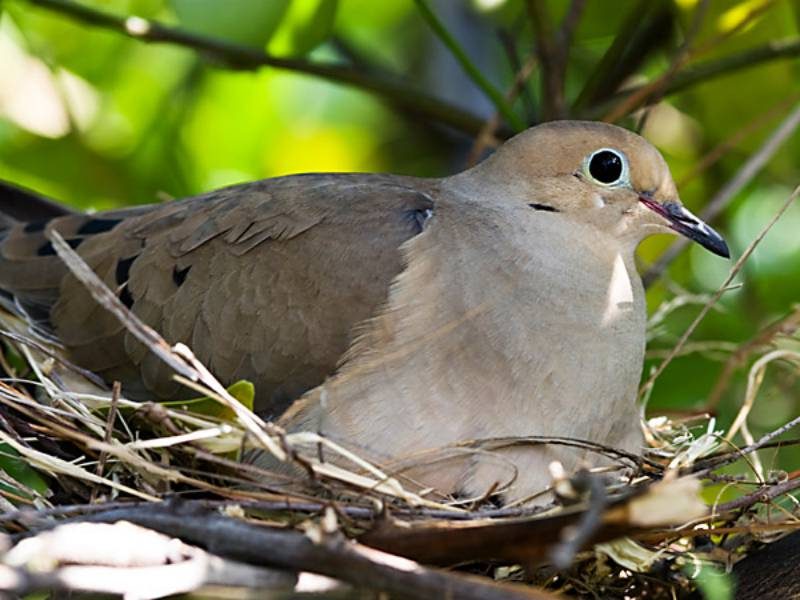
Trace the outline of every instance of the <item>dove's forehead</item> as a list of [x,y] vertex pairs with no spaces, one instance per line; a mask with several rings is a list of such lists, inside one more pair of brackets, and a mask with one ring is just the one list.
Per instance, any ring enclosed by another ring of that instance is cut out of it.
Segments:
[[622,152],[629,162],[631,183],[636,189],[653,191],[672,184],[669,168],[659,151],[641,136],[620,127],[604,123],[580,121],[556,121],[534,127],[518,136],[526,147],[525,151],[529,160],[536,162],[553,175],[572,173],[582,165],[587,156],[598,150],[606,148]]

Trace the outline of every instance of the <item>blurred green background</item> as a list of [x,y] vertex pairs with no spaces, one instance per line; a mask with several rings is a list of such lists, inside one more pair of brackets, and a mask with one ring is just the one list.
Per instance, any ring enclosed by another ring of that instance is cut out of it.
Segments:
[[[663,150],[686,204],[697,213],[735,176],[785,118],[800,105],[800,3],[786,0],[588,0],[581,2],[502,0],[375,1],[361,0],[82,0],[83,13],[67,0],[0,0],[0,177],[87,209],[163,201],[238,182],[304,171],[385,171],[426,176],[448,174],[465,167],[475,152],[475,135],[499,108],[478,82],[501,98],[512,89],[521,69],[530,71],[495,132],[500,139],[518,128],[558,116],[609,119],[641,132]],[[678,357],[659,378],[650,403],[651,414],[712,411],[728,424],[744,398],[748,366],[770,348],[799,346],[790,334],[755,346],[736,369],[718,404],[708,401],[731,353],[771,323],[792,313],[800,296],[800,205],[794,204],[755,252],[736,281],[742,286],[727,292],[691,338],[688,354]],[[651,312],[671,308],[652,328],[647,369],[670,349],[732,266],[695,246],[682,253],[648,291]],[[800,135],[792,132],[714,221],[738,257],[800,181]],[[771,364],[749,421],[756,433],[772,429],[800,414],[798,363],[785,360]],[[162,31],[133,15],[204,36],[177,43],[146,43],[134,37]],[[640,248],[643,271],[663,253],[673,238],[658,235]],[[461,63],[433,29],[429,9],[466,57]],[[260,67],[251,61],[262,52],[288,61],[287,68]],[[649,93],[626,107],[627,88],[654,83]],[[123,18],[118,22],[92,18],[94,11]],[[303,73],[325,65],[321,76]],[[563,72],[563,84],[547,78]]]

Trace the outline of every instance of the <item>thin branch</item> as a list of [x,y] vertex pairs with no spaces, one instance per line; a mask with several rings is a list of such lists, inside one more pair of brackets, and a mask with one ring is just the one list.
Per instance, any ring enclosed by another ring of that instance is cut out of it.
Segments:
[[723,504],[718,505],[715,509],[714,513],[723,513],[735,510],[748,508],[756,504],[767,502],[777,497],[788,493],[796,489],[800,488],[800,478],[794,478],[775,485],[770,485],[764,486],[749,494]]
[[[730,203],[739,191],[753,179],[773,156],[785,141],[793,134],[800,124],[800,104],[798,104],[764,142],[757,152],[753,154],[732,179],[713,197],[705,208],[700,214],[700,218],[707,222],[713,222]],[[661,257],[643,276],[643,283],[646,288],[659,278],[676,257],[690,244],[689,240],[682,238],[675,241]]]
[[[670,353],[658,366],[640,389],[640,396],[646,395],[652,387],[656,380],[675,357],[681,350],[697,327],[711,309],[726,291],[733,280],[742,268],[750,256],[766,235],[796,199],[800,193],[800,186],[798,186],[787,199],[778,211],[746,249],[734,265],[728,276],[683,334]],[[800,106],[797,112],[800,120]]]
[[615,95],[619,85],[631,75],[653,51],[669,38],[667,34],[671,31],[672,17],[665,1],[639,0],[626,17],[622,25],[615,34],[613,41],[588,79],[572,106],[572,113],[585,115],[590,112],[597,118],[606,112],[610,106],[615,105],[623,95]]
[[501,93],[483,74],[480,70],[470,59],[464,50],[431,9],[426,0],[414,0],[420,14],[440,40],[448,49],[470,78],[494,104],[497,110],[514,129],[519,131],[525,128],[525,124],[521,120],[512,110]]
[[563,74],[566,67],[558,62],[565,57],[559,52],[553,29],[552,22],[545,3],[541,0],[528,0],[526,4],[530,22],[534,33],[537,53],[541,67],[542,75],[542,106],[543,120],[552,120],[562,118],[566,115],[566,105],[564,95]]
[[[204,53],[232,69],[253,70],[263,67],[270,67],[318,77],[333,82],[354,87],[372,94],[398,109],[423,118],[438,122],[470,135],[477,134],[484,123],[483,119],[467,111],[419,90],[414,90],[409,82],[388,74],[381,75],[345,65],[316,63],[302,59],[274,57],[257,48],[245,46],[219,39],[193,33],[136,16],[125,17],[94,9],[70,0],[26,0],[29,4],[59,13],[79,22],[111,30],[146,43],[166,43],[178,45]],[[509,137],[511,132],[503,129],[503,137]],[[510,120],[511,124],[523,126]]]
[[[701,28],[708,4],[708,0],[704,0],[699,3],[694,12],[691,24],[684,41],[675,53],[666,71],[658,78],[625,98],[602,119],[607,122],[614,123],[644,103],[654,104],[663,97],[664,91],[672,79],[679,73],[681,69],[690,59],[692,55],[691,45]],[[643,128],[644,120],[641,121],[639,129]],[[644,119],[650,113],[646,111]]]
[[[500,117],[499,113],[494,113],[486,122],[482,130],[476,137],[465,164],[469,167],[474,165],[481,159],[484,152],[487,148],[496,147],[499,143],[496,133],[500,123]],[[509,102],[513,102],[527,86],[526,85],[537,64],[537,57],[531,55],[516,73],[514,82],[506,95]]]
[[[117,417],[119,400],[121,393],[121,383],[118,381],[114,381],[112,387],[111,403],[109,408],[104,435],[104,443],[110,445],[113,440],[114,425]],[[107,453],[101,451],[99,455],[95,473],[100,477],[104,477],[104,471],[107,458]],[[98,489],[96,488],[92,490],[92,501],[95,502]]]
[[794,428],[800,425],[800,417],[797,417],[778,428],[766,434],[754,442],[744,447],[720,456],[713,456],[699,460],[693,465],[691,473],[701,478],[706,476],[714,470],[722,466],[736,462],[741,458],[758,450],[767,447],[773,440]]
[[706,401],[704,410],[710,412],[715,410],[723,394],[727,389],[734,372],[755,352],[773,343],[774,339],[779,335],[786,336],[794,334],[800,327],[800,305],[795,305],[792,311],[787,315],[763,329],[753,338],[743,344],[729,357],[724,366],[721,374]]
[[[523,63],[517,50],[515,34],[505,28],[500,28],[497,33],[499,41],[504,51],[510,66],[513,73],[519,74],[523,67]],[[537,123],[536,110],[536,104],[531,93],[531,88],[527,85],[523,85],[520,95],[522,100],[522,107],[525,112],[525,116],[526,122],[530,125]]]
[[[735,72],[739,70],[758,66],[766,62],[800,56],[800,38],[793,38],[784,40],[774,41],[758,47],[731,54],[719,59],[706,61],[695,66],[686,68],[674,76],[662,91],[664,97],[683,91],[697,84],[706,82],[715,78]],[[607,112],[611,106],[616,105],[621,99],[633,94],[650,84],[646,84],[625,89],[609,98],[589,106],[582,114],[583,118],[597,118]],[[582,103],[581,107],[588,103]]]
[[704,172],[719,161],[722,157],[745,139],[782,113],[794,104],[800,100],[800,93],[796,93],[783,98],[764,112],[758,114],[752,119],[744,124],[710,150],[686,172],[680,180],[676,181],[677,189],[682,189],[692,180]]
[[[579,22],[586,4],[586,0],[572,0],[558,32],[560,50],[566,54],[568,54],[574,32]],[[563,63],[566,64],[566,58]]]
[[557,569],[567,569],[572,563],[576,554],[583,548],[587,547],[595,533],[601,526],[603,522],[603,515],[608,503],[608,499],[604,481],[601,477],[592,475],[586,471],[580,471],[572,480],[573,486],[583,488],[578,491],[589,491],[588,507],[574,527],[566,528],[562,535],[562,541],[550,551],[550,557]]

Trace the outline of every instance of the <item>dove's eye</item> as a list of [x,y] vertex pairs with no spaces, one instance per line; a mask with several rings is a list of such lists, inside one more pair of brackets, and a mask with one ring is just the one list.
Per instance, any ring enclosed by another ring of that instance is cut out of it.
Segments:
[[627,183],[628,177],[628,164],[625,155],[618,151],[608,148],[604,148],[596,151],[587,157],[585,165],[585,170],[590,177],[597,183],[608,186],[618,185]]

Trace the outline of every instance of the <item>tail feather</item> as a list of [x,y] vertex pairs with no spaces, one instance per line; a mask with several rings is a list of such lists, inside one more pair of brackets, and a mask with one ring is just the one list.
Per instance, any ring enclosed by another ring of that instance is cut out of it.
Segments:
[[46,221],[59,216],[69,215],[73,212],[67,208],[30,190],[17,186],[5,181],[0,180],[0,225],[4,220],[11,222],[37,222]]
[[[38,261],[34,266],[30,259],[36,256],[36,249],[46,242],[43,231],[47,222],[56,218],[77,214],[67,208],[30,190],[0,180],[0,305],[11,311],[23,315],[36,329],[49,330],[49,309],[56,296],[55,286],[63,272],[63,267],[54,261]],[[29,260],[18,260],[18,254],[28,255]],[[34,243],[37,248],[27,248]]]

